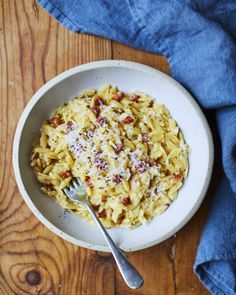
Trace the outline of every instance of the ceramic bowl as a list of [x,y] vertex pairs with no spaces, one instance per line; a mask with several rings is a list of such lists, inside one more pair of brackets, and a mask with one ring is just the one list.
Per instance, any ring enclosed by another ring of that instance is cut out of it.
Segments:
[[123,91],[132,92],[138,90],[150,95],[168,108],[172,116],[177,122],[180,127],[191,150],[189,158],[189,173],[187,178],[179,192],[178,197],[162,215],[156,217],[151,221],[135,229],[109,229],[109,232],[117,245],[125,251],[135,251],[149,247],[161,242],[177,232],[185,225],[197,210],[202,202],[210,181],[213,163],[213,145],[212,136],[207,122],[199,106],[193,98],[180,84],[170,77],[155,69],[141,64],[124,61],[111,61],[107,60],[89,63],[71,69],[57,76],[46,84],[31,98],[20,119],[15,134],[13,149],[13,162],[16,179],[19,189],[26,203],[38,219],[51,231],[69,242],[88,248],[103,251],[109,251],[103,238],[97,229],[71,213],[64,214],[64,210],[51,198],[40,192],[40,185],[37,181],[32,169],[29,164],[29,157],[33,141],[39,132],[42,123],[56,107],[74,97],[82,90],[88,88],[97,89],[107,84],[113,84]]

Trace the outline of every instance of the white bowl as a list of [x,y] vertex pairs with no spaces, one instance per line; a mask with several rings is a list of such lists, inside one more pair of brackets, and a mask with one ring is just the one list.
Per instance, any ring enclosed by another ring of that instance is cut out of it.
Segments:
[[110,251],[98,230],[81,219],[70,213],[63,214],[64,210],[51,198],[42,193],[32,169],[29,164],[29,156],[33,141],[38,133],[42,123],[56,107],[77,95],[82,90],[88,88],[99,88],[107,84],[117,85],[123,91],[131,92],[138,90],[150,95],[168,108],[172,116],[181,128],[191,151],[189,158],[189,174],[183,186],[179,192],[177,200],[160,216],[155,217],[152,221],[135,229],[110,229],[109,232],[118,246],[125,251],[134,251],[146,248],[161,242],[175,233],[187,223],[200,206],[208,187],[211,176],[213,163],[213,145],[212,136],[206,120],[201,110],[193,98],[182,86],[170,77],[157,70],[141,64],[123,61],[98,61],[73,68],[59,75],[44,85],[30,100],[21,117],[16,130],[13,148],[13,163],[17,184],[26,203],[39,220],[53,232],[68,241],[84,247],[102,251]]

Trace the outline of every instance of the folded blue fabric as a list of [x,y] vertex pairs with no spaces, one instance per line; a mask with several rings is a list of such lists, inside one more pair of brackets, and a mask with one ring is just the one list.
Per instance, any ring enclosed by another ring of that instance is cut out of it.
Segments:
[[213,294],[236,294],[236,166],[236,13],[236,0],[168,0],[118,0],[114,1],[104,0],[91,1],[87,0],[37,0],[44,8],[63,25],[72,31],[99,35],[141,49],[165,55],[168,59],[171,70],[171,75],[188,89],[198,101],[203,109],[215,109],[218,129],[222,145],[222,157],[225,176],[218,188],[210,215],[201,238],[194,269],[202,282]]

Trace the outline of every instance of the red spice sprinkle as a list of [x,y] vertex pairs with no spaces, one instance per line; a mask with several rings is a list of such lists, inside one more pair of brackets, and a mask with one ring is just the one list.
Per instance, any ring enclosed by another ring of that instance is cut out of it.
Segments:
[[108,196],[104,195],[102,197],[102,202],[106,202],[107,201],[107,197]]
[[91,110],[96,116],[97,118],[99,116],[100,112],[100,111],[99,107],[95,106],[91,108]]
[[128,116],[122,121],[126,124],[129,124],[134,121],[133,117],[129,116]]
[[113,99],[119,102],[121,101],[124,96],[124,93],[119,91],[120,92],[118,92],[114,94],[113,94],[112,98],[113,96]]
[[71,175],[70,171],[62,171],[64,172],[60,172],[59,175],[61,178],[65,179],[71,176]]
[[119,153],[124,149],[122,145],[118,145],[115,149],[115,153],[119,154],[117,153]]
[[105,209],[99,213],[98,214],[99,218],[104,218],[108,215],[107,214]]
[[144,142],[148,142],[149,141],[149,137],[147,133],[143,133],[142,136],[142,138]]
[[96,156],[92,158],[92,163],[93,165],[101,170],[106,170],[107,168],[107,164],[105,160],[99,155]]
[[92,207],[94,211],[98,211],[98,210],[100,206],[101,205],[92,205]]
[[48,120],[48,123],[54,128],[58,127],[62,122],[63,121],[59,118],[52,118]]
[[132,101],[137,102],[139,97],[141,96],[135,94],[131,94],[129,97]]
[[88,185],[86,186],[93,187],[93,185],[89,176],[86,176],[85,179],[85,183]]
[[147,162],[140,160],[138,164],[138,165],[135,166],[136,170],[140,172],[144,172],[148,169],[149,165]]
[[72,125],[73,127],[73,122],[72,121],[68,121],[67,124],[67,128],[70,129],[71,129]]
[[128,197],[127,197],[122,200],[122,204],[126,206],[130,204],[131,202],[130,198]]
[[80,98],[85,99],[86,97],[86,95],[81,95]]
[[102,98],[98,97],[96,97],[94,102],[94,106],[100,106],[104,104],[104,100],[103,102]]
[[118,184],[119,183],[122,181],[122,177],[119,173],[118,175],[112,175],[112,181]]
[[108,121],[106,117],[101,117],[97,119],[96,122],[101,126],[102,126],[108,123]]

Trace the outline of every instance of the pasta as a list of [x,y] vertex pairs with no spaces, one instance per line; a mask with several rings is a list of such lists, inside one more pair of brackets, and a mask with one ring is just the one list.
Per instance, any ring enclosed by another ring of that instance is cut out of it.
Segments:
[[60,106],[55,110],[50,119],[42,124],[40,137],[36,139],[32,149],[30,161],[38,180],[42,185],[42,191],[57,200],[62,207],[73,212],[91,222],[91,217],[83,205],[76,205],[69,200],[63,192],[64,188],[69,185],[73,177],[79,177],[85,182],[89,201],[104,225],[108,227],[135,227],[150,220],[165,211],[172,201],[176,199],[178,191],[181,187],[188,172],[188,156],[189,150],[183,135],[176,122],[170,115],[166,107],[162,104],[158,104],[149,96],[140,92],[128,94],[119,91],[116,87],[109,85],[99,90],[85,90],[79,96]]

